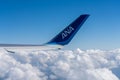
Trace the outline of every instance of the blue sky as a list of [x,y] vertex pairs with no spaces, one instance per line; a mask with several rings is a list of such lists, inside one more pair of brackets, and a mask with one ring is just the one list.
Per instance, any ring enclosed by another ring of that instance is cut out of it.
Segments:
[[119,6],[120,1],[118,0],[68,0],[29,0],[31,1],[25,0],[6,0],[2,1],[2,0],[0,2],[0,43],[12,43],[41,44],[46,42],[50,40],[51,39],[64,28],[75,19],[80,15],[85,13],[90,14],[90,16],[81,29],[77,34],[72,41],[66,48],[69,49],[81,48],[82,49],[111,49],[120,48],[120,36],[119,38],[120,30],[120,16],[119,18],[120,10],[120,4]]

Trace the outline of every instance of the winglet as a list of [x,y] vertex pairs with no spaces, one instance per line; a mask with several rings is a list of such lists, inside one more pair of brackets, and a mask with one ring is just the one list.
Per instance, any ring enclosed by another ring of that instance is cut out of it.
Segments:
[[66,45],[71,41],[75,34],[76,34],[83,24],[87,19],[89,16],[89,14],[85,14],[81,15],[74,21],[62,31],[60,33],[47,43],[48,44],[55,44],[64,45],[62,46]]

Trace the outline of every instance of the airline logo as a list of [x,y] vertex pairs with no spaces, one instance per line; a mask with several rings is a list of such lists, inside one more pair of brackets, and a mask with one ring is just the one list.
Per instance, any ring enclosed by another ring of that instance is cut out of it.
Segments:
[[74,31],[74,28],[70,26],[66,29],[66,30],[62,32],[62,39],[66,38],[69,34],[71,34],[72,31]]

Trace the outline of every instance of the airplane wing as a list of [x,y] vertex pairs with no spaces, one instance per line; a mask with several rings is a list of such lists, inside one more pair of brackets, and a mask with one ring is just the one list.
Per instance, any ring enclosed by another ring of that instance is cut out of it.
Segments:
[[75,34],[76,34],[83,24],[87,19],[89,16],[89,14],[85,14],[81,15],[74,21],[64,29],[57,35],[52,39],[48,42],[42,45],[35,45],[27,44],[29,45],[23,44],[0,44],[0,48],[4,48],[6,51],[10,52],[12,49],[12,51],[15,50],[25,50],[23,49],[28,50],[32,50],[30,49],[35,50],[43,50],[56,49],[60,49],[65,45],[66,45],[71,41]]

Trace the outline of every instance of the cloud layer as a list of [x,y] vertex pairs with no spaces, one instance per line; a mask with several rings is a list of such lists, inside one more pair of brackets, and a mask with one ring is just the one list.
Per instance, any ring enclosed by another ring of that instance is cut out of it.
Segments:
[[119,80],[120,76],[120,49],[106,51],[100,50],[93,50],[95,49],[87,50],[83,50],[77,49],[73,51],[71,50],[59,50],[41,51],[29,51],[31,52],[23,51],[18,51],[14,53],[6,52],[5,50],[1,49],[0,50],[0,80]]

